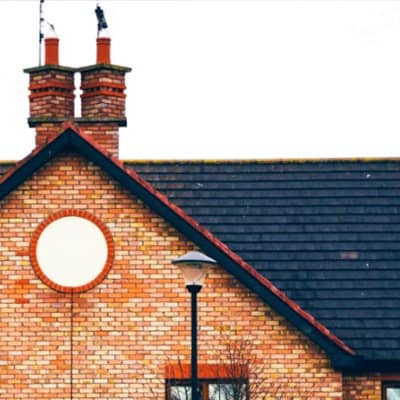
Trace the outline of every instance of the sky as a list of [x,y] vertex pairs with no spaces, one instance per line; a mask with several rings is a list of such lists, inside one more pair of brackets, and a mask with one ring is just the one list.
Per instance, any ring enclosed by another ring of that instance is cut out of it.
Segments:
[[[111,60],[113,64],[131,67],[133,71],[127,75],[127,111],[128,127],[120,129],[120,159],[279,159],[400,157],[400,1],[326,0],[305,1],[301,0],[176,0],[100,0],[99,4],[104,10],[112,41]],[[38,66],[39,0],[0,0],[1,73],[0,78],[0,159],[17,160],[27,155],[34,147],[34,130],[28,127],[28,75],[23,73],[23,68]],[[44,0],[44,17],[54,25],[60,41],[60,65],[79,67],[94,64],[97,21],[94,12],[97,0]]]

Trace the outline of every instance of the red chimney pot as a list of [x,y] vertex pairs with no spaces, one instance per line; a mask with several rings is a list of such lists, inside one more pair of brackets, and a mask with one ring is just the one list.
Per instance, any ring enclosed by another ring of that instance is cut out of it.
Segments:
[[98,38],[97,39],[97,56],[96,63],[99,64],[109,64],[111,63],[110,58],[110,47],[111,39],[109,38],[100,37]]
[[58,65],[59,63],[59,50],[58,52],[59,44],[59,39],[57,38],[45,38],[45,64],[48,65]]

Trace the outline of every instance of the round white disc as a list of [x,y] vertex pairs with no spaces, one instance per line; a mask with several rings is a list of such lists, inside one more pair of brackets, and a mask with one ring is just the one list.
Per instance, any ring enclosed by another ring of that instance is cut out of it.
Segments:
[[103,233],[97,225],[87,219],[75,216],[67,216],[56,220],[49,224],[42,232],[37,242],[36,253],[37,260],[44,275],[50,280],[58,285],[72,288],[86,285],[96,279],[101,273],[106,263],[108,254],[108,248],[106,239]]

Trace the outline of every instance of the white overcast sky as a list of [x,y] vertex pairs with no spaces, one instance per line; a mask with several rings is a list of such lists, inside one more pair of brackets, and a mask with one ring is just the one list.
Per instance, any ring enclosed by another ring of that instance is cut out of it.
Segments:
[[[262,158],[400,157],[400,1],[344,1],[260,0],[256,1],[204,0],[158,1],[102,0],[112,42],[112,63],[132,67],[133,71],[127,75],[127,107],[128,127],[121,129],[120,157],[124,159],[213,159]],[[38,66],[38,36],[39,0],[0,0],[0,22],[1,52],[0,96],[1,108],[0,159],[20,159],[33,149],[34,130],[27,127],[28,107],[28,76],[22,72],[24,67]],[[94,12],[97,0],[44,0],[45,18],[54,24],[60,41],[60,64],[73,67],[92,65],[95,59],[96,18]]]

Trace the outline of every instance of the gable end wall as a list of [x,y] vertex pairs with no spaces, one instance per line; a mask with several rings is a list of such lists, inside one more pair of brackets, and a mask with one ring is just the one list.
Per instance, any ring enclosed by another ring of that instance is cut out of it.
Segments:
[[[37,399],[69,399],[71,388],[71,362],[73,366],[72,382],[73,398],[77,400],[97,398],[118,399],[125,398],[146,399],[163,398],[165,365],[179,361],[188,364],[190,359],[190,300],[178,271],[169,261],[191,249],[193,245],[138,200],[122,189],[96,166],[75,155],[63,155],[50,162],[2,201],[0,211],[0,328],[1,372],[0,379],[0,398]],[[254,346],[254,356],[257,365],[265,365],[260,376],[272,395],[283,394],[285,398],[342,399],[342,374],[332,371],[325,353],[216,265],[208,274],[205,286],[199,296],[199,361],[203,364],[220,364],[227,340],[244,340],[250,338]],[[34,275],[29,256],[30,239],[38,225],[51,214],[64,209],[81,209],[93,214],[107,226],[114,238],[115,258],[111,272],[101,284],[85,293],[71,295],[56,292],[46,286]]]

